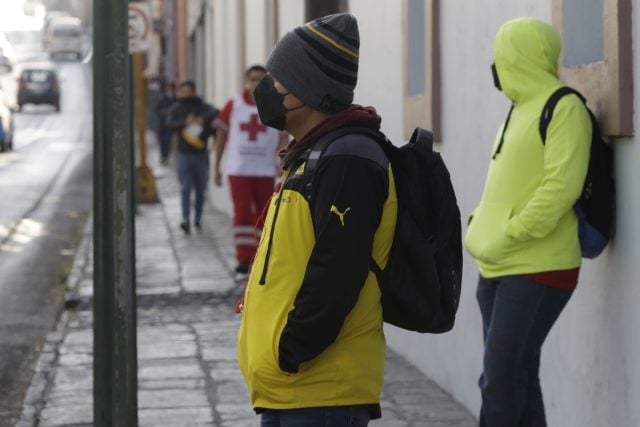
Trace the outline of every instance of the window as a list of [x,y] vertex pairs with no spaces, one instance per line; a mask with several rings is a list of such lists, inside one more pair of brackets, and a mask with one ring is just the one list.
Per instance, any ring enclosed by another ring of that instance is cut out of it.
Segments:
[[564,64],[567,68],[604,61],[604,0],[564,0],[562,8],[563,24],[563,45],[565,47]]
[[560,76],[564,83],[581,91],[588,100],[591,108],[598,117],[603,133],[608,136],[628,136],[633,134],[633,90],[632,53],[631,0],[552,0],[552,22],[561,32],[563,44],[563,51],[559,69]]
[[347,0],[306,0],[306,20],[307,22],[323,16],[344,12],[348,11]]
[[23,72],[22,79],[26,81],[38,83],[43,83],[52,80],[52,72],[48,71],[40,70],[31,70]]
[[80,30],[76,27],[66,26],[62,26],[64,27],[56,27],[53,32],[53,36],[55,37],[68,38],[76,38],[81,36]]
[[408,97],[415,96],[424,95],[426,83],[426,60],[425,56],[426,52],[425,27],[425,0],[408,0],[407,33],[408,54],[407,61],[407,81]]
[[404,7],[404,89],[404,122],[405,138],[409,138],[414,128],[418,126],[432,130],[436,141],[440,141],[440,92],[439,53],[439,0],[404,0]]

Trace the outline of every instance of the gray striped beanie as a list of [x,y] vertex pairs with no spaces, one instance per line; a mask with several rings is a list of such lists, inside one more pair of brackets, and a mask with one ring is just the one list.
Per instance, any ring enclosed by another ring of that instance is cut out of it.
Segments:
[[271,53],[266,64],[267,70],[287,89],[307,105],[330,114],[343,110],[352,103],[357,80],[359,49],[359,32],[356,18],[352,14],[343,13],[323,17],[296,28],[283,36]]

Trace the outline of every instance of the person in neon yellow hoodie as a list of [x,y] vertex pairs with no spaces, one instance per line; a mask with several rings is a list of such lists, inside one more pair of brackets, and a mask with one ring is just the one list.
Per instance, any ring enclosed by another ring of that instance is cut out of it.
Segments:
[[575,95],[564,96],[556,106],[544,144],[539,134],[539,122],[544,105],[554,91],[562,87],[557,72],[561,41],[558,32],[548,24],[534,18],[519,18],[502,24],[495,39],[493,72],[495,85],[513,102],[513,107],[495,139],[487,178],[480,203],[470,216],[465,242],[466,250],[476,259],[480,272],[477,296],[482,316],[485,345],[482,374],[479,383],[482,395],[480,426],[546,426],[545,415],[538,373],[542,343],[576,287],[581,259],[577,220],[572,207],[581,193],[587,169],[591,136],[591,122],[584,103]]

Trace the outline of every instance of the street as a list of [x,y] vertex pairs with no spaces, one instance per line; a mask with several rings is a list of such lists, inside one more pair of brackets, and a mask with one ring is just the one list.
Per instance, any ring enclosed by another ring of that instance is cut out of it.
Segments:
[[[29,105],[14,115],[15,123],[14,151],[0,154],[0,307],[0,421],[0,426],[9,425],[20,413],[22,399],[32,374],[32,369],[45,337],[52,328],[63,306],[64,284],[82,226],[91,208],[92,128],[91,65],[80,62],[57,62],[55,65],[60,79],[61,93],[61,110],[58,114],[50,107]],[[26,43],[14,45],[18,62],[47,60],[47,54],[42,53],[36,34],[32,32]],[[15,102],[15,75],[8,74],[0,78],[8,103]]]

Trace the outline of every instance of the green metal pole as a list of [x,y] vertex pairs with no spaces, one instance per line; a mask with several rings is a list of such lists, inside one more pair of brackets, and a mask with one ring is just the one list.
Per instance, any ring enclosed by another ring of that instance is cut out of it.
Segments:
[[94,312],[94,425],[98,427],[137,426],[137,376],[134,225],[133,182],[133,152],[130,65],[128,50],[128,0],[99,0],[94,2],[94,53],[93,57],[94,77]]

